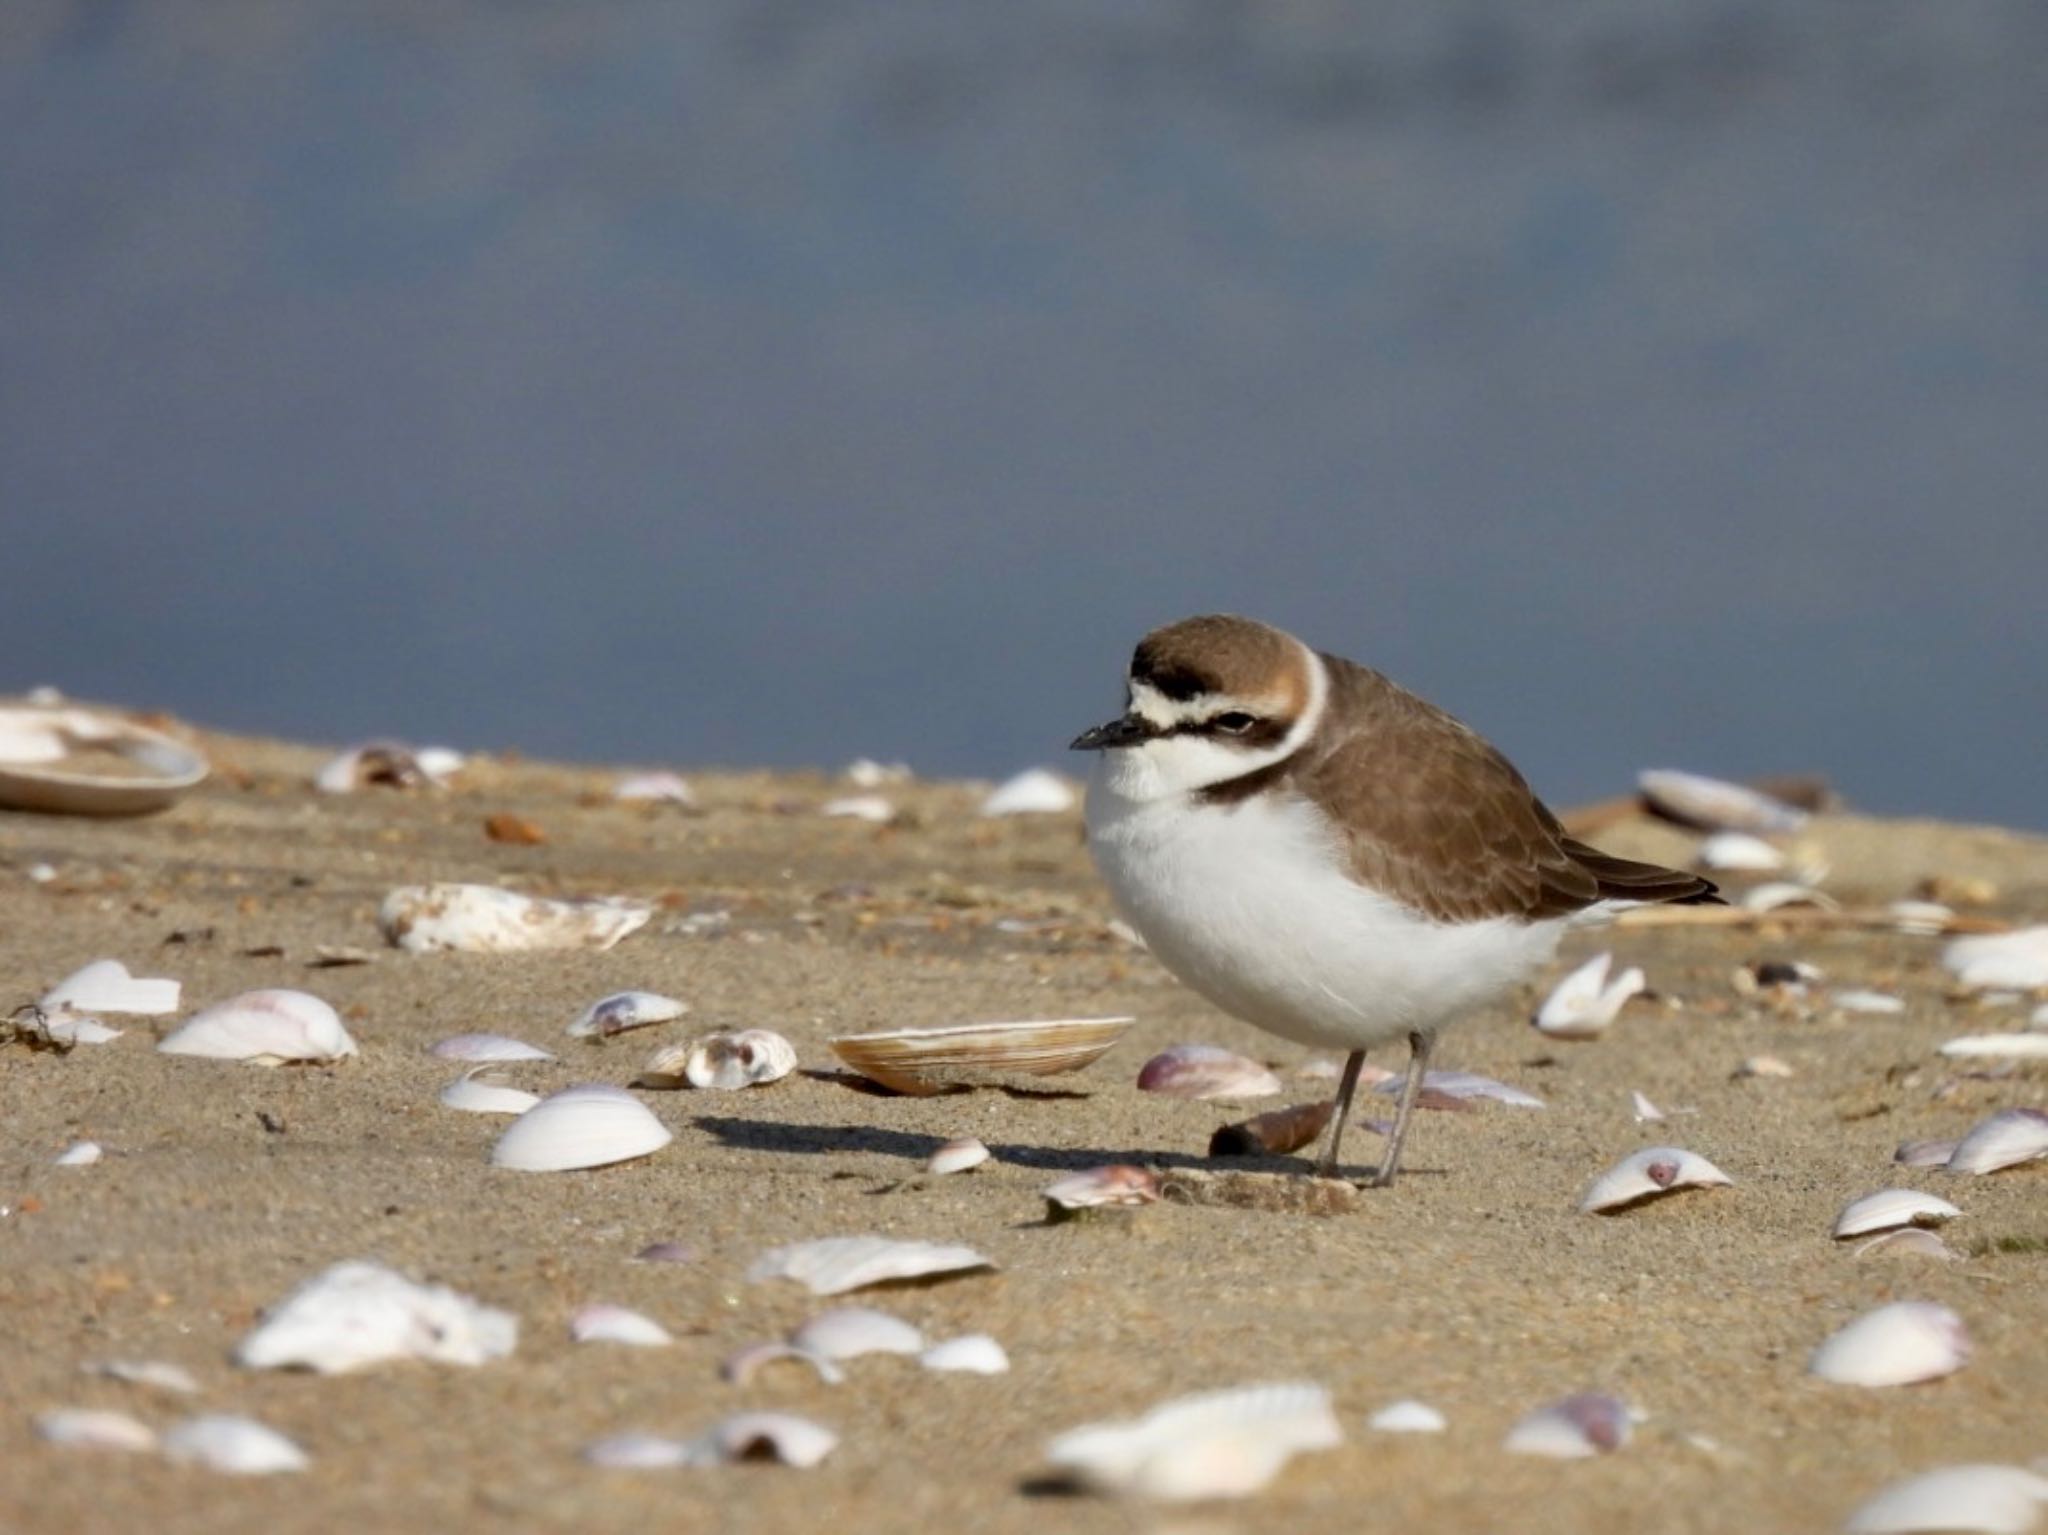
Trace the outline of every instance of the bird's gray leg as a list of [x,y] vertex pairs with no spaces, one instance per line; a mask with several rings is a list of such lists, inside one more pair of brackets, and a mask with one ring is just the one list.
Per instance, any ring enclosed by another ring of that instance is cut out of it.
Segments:
[[1411,1056],[1408,1072],[1400,1094],[1396,1119],[1379,1169],[1370,1186],[1380,1187],[1391,1186],[1398,1168],[1412,1110],[1420,1089],[1435,1042],[1435,1033],[1414,1032],[1410,1034]]
[[1338,1177],[1338,1155],[1341,1136],[1352,1105],[1352,1100],[1365,1058],[1365,1052],[1361,1050],[1349,1053],[1344,1067],[1334,1105],[1324,1150],[1315,1170],[1318,1177],[1333,1178]]

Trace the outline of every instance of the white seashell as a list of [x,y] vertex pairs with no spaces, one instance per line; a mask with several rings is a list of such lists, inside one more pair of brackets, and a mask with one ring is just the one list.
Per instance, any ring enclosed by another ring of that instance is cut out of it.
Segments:
[[469,1033],[452,1036],[431,1045],[429,1053],[439,1058],[484,1063],[555,1059],[551,1053],[524,1042],[501,1035],[486,1033]]
[[415,1358],[472,1367],[513,1352],[519,1324],[512,1314],[485,1306],[446,1287],[417,1284],[383,1265],[359,1260],[337,1263],[299,1286],[235,1350],[236,1363],[251,1369],[306,1368],[322,1374],[341,1373],[390,1359]]
[[900,1029],[836,1037],[829,1041],[832,1049],[857,1072],[902,1094],[928,1095],[1011,1075],[1050,1075],[1078,1071],[1108,1052],[1133,1022],[1130,1015],[1098,1018],[1035,1020],[957,1025],[931,1029]]
[[148,1426],[129,1415],[115,1411],[92,1409],[62,1409],[38,1415],[35,1425],[38,1435],[48,1442],[71,1448],[136,1452],[154,1451],[157,1447],[157,1436]]
[[[781,1035],[766,1029],[752,1029],[731,1033],[717,1033],[696,1041],[681,1052],[681,1077],[696,1089],[733,1090],[780,1081],[795,1069],[797,1058],[793,1044]],[[666,1075],[673,1068],[675,1051],[662,1051],[650,1065],[650,1073]]]
[[1169,1501],[1245,1496],[1263,1489],[1296,1452],[1337,1446],[1343,1438],[1326,1390],[1318,1385],[1294,1383],[1253,1386],[1189,1396],[1160,1405],[1137,1420],[1088,1425],[1057,1436],[1047,1447],[1046,1459],[1081,1485],[1100,1492]]
[[1514,1424],[1502,1445],[1507,1452],[1563,1459],[1587,1458],[1621,1449],[1631,1436],[1633,1415],[1628,1407],[1615,1397],[1596,1393],[1578,1393],[1530,1413]]
[[1881,1252],[1897,1255],[1912,1255],[1930,1257],[1943,1261],[1955,1261],[1958,1255],[1931,1231],[1917,1227],[1905,1227],[1885,1232],[1858,1246],[1853,1255],[1859,1259]]
[[1734,1075],[1740,1078],[1759,1079],[1763,1078],[1786,1079],[1795,1075],[1794,1068],[1782,1059],[1772,1055],[1755,1055],[1745,1058],[1738,1066]]
[[767,1364],[785,1359],[802,1362],[812,1367],[825,1384],[842,1384],[846,1376],[834,1362],[810,1351],[781,1342],[763,1342],[745,1346],[729,1356],[721,1365],[721,1377],[735,1384],[745,1386]]
[[978,1139],[965,1138],[948,1141],[936,1149],[926,1161],[926,1170],[935,1175],[947,1175],[968,1170],[989,1160],[992,1154],[987,1146]]
[[849,763],[841,772],[856,788],[873,789],[884,785],[911,782],[915,776],[906,763],[884,764],[868,758],[859,758]]
[[[0,708],[0,808],[101,816],[136,815],[164,809],[208,776],[208,764],[197,751],[170,735],[108,715],[77,708]],[[107,762],[110,756],[122,759],[117,767]]]
[[485,1068],[477,1068],[445,1086],[439,1094],[439,1102],[446,1107],[468,1112],[520,1115],[540,1102],[539,1094],[484,1079],[478,1074]]
[[1159,1178],[1148,1169],[1126,1164],[1110,1164],[1087,1169],[1061,1177],[1046,1188],[1043,1196],[1051,1204],[1065,1210],[1143,1205],[1160,1199]]
[[1955,916],[1954,910],[1945,904],[1922,900],[1899,900],[1888,904],[1885,910],[1895,926],[1904,933],[1922,936],[1932,936],[1942,933]]
[[414,748],[400,741],[378,740],[351,746],[326,762],[315,775],[314,786],[320,793],[343,794],[373,785],[407,788],[423,786],[442,788],[465,766],[462,754],[445,747]]
[[116,1360],[85,1366],[86,1373],[181,1394],[196,1393],[200,1388],[193,1376],[180,1366],[165,1362],[141,1362]]
[[865,794],[831,800],[820,806],[820,813],[826,817],[855,819],[880,824],[893,820],[896,813],[893,803],[883,795]]
[[683,1441],[645,1433],[631,1432],[606,1437],[586,1447],[582,1456],[588,1463],[609,1469],[645,1470],[650,1469],[670,1469],[690,1464],[690,1446]]
[[1904,1301],[1882,1306],[1853,1320],[1822,1343],[1809,1359],[1809,1372],[1830,1382],[1876,1388],[1929,1381],[1961,1369],[1970,1356],[1970,1342],[1960,1318],[1948,1308],[1928,1302]]
[[1939,1047],[1941,1056],[1953,1058],[1989,1057],[2004,1058],[2048,1058],[2048,1033],[2030,1031],[2017,1033],[1965,1036],[1950,1040]]
[[298,1446],[281,1434],[253,1420],[229,1414],[208,1414],[186,1419],[164,1433],[161,1447],[167,1458],[177,1462],[201,1464],[213,1470],[237,1474],[267,1474],[300,1471],[310,1466],[310,1460]]
[[774,1460],[793,1467],[810,1467],[822,1461],[839,1443],[837,1434],[807,1419],[786,1413],[757,1412],[734,1415],[716,1424],[686,1445],[685,1465],[710,1466],[753,1460]]
[[1059,813],[1072,809],[1076,801],[1075,789],[1065,778],[1045,768],[1032,768],[1019,773],[999,785],[982,803],[978,813],[984,817],[1004,817],[1022,814]]
[[825,1312],[801,1325],[789,1340],[794,1348],[837,1362],[875,1353],[913,1355],[922,1352],[927,1345],[919,1329],[898,1318],[870,1308],[848,1307]]
[[643,991],[629,991],[609,995],[593,1003],[568,1025],[566,1032],[574,1038],[606,1038],[637,1028],[674,1020],[689,1012],[687,1004],[664,995]]
[[1958,1140],[1915,1140],[1901,1143],[1894,1153],[1894,1162],[1900,1166],[1917,1168],[1933,1166],[1946,1167],[1959,1144]]
[[591,1303],[580,1308],[570,1319],[571,1338],[578,1343],[609,1342],[642,1347],[668,1346],[674,1341],[669,1332],[657,1322],[642,1314],[620,1306],[603,1303]]
[[564,1089],[547,1097],[513,1121],[492,1148],[492,1165],[524,1171],[565,1171],[599,1167],[645,1157],[673,1140],[673,1133],[640,1102],[624,1089],[607,1084],[584,1084]]
[[1895,1015],[1905,1011],[1905,1002],[1900,998],[1889,994],[1868,990],[1853,989],[1831,993],[1830,1000],[1833,1006],[1842,1011],[1863,1014]]
[[1636,1123],[1662,1122],[1666,1117],[1663,1111],[1638,1090],[1631,1093],[1632,1114]]
[[1762,884],[1754,887],[1743,895],[1740,904],[1745,910],[1764,913],[1791,907],[1807,907],[1830,911],[1838,910],[1840,903],[1825,893],[1803,884],[1782,881]]
[[45,1027],[50,1039],[57,1044],[74,1046],[104,1044],[120,1037],[124,1031],[109,1027],[97,1018],[82,1016],[67,1010],[61,1010],[48,1017]]
[[992,1375],[1007,1373],[1011,1367],[1007,1353],[993,1337],[985,1334],[969,1334],[942,1341],[926,1349],[919,1357],[919,1364],[927,1370]]
[[691,786],[680,776],[668,770],[627,775],[620,779],[613,789],[614,799],[624,802],[653,802],[674,804],[685,808],[695,806],[696,798]]
[[556,901],[526,896],[510,890],[475,884],[444,883],[396,888],[387,897],[379,913],[380,927],[392,945],[414,952],[458,951],[495,952],[581,948],[608,949],[651,919],[653,907],[620,899]]
[[1968,1174],[1986,1174],[2048,1156],[2048,1114],[2025,1108],[2015,1108],[1998,1112],[1972,1128],[1958,1143],[1946,1165],[1949,1171]]
[[1683,1188],[1732,1185],[1733,1180],[1699,1155],[1674,1147],[1650,1147],[1630,1155],[1594,1182],[1582,1197],[1577,1208],[1582,1212],[1602,1212],[1624,1209],[1639,1202]]
[[163,1015],[178,1011],[182,983],[173,979],[146,979],[132,976],[120,961],[104,958],[90,963],[60,981],[41,997],[39,1005],[48,1014],[66,1010],[81,1014],[111,1013],[137,1015]]
[[46,862],[39,862],[29,866],[25,872],[26,877],[33,883],[46,884],[55,880],[59,875],[56,867]]
[[1890,1485],[1858,1508],[1844,1527],[1848,1535],[1918,1535],[1922,1532],[1979,1532],[1983,1535],[2019,1535],[2034,1528],[2048,1499],[2048,1478],[2016,1466],[1976,1464],[1941,1467]]
[[415,749],[415,759],[421,771],[437,785],[445,785],[466,766],[467,760],[464,754],[452,748],[431,745]]
[[1908,1189],[1886,1189],[1855,1199],[1841,1211],[1831,1233],[1837,1240],[1903,1226],[1936,1223],[1962,1215],[1958,1207],[1938,1197]]
[[1567,975],[1545,1000],[1532,1020],[1533,1026],[1547,1037],[1574,1041],[1594,1039],[1606,1031],[1627,1001],[1644,990],[1647,982],[1641,969],[1630,968],[1609,983],[1608,976],[1613,954],[1602,952]]
[[[1526,1091],[1482,1075],[1462,1071],[1425,1071],[1421,1087],[1423,1094],[1434,1093],[1457,1099],[1484,1099],[1524,1108],[1543,1108],[1545,1102]],[[1372,1091],[1385,1096],[1397,1096],[1403,1085],[1403,1074],[1392,1073],[1372,1084]]]
[[159,1052],[270,1065],[302,1061],[333,1061],[358,1054],[358,1047],[332,1006],[309,993],[291,990],[259,990],[226,999],[198,1012],[158,1044]]
[[1446,1430],[1447,1422],[1443,1414],[1435,1408],[1414,1399],[1403,1399],[1390,1404],[1376,1412],[1368,1421],[1368,1426],[1376,1431],[1392,1433],[1440,1433]]
[[104,1155],[103,1149],[98,1143],[90,1141],[80,1141],[73,1144],[55,1158],[53,1166],[84,1166],[99,1162]]
[[1709,869],[1744,872],[1772,872],[1783,868],[1786,860],[1782,850],[1750,833],[1729,831],[1712,834],[1701,842],[1696,855],[1699,864]]
[[1141,1067],[1136,1084],[1139,1090],[1181,1098],[1201,1100],[1225,1099],[1234,1101],[1281,1094],[1285,1086],[1273,1072],[1259,1062],[1219,1047],[1203,1044],[1181,1044],[1153,1056]]
[[810,1241],[772,1249],[751,1265],[746,1277],[755,1283],[780,1278],[795,1280],[817,1295],[834,1295],[876,1284],[995,1267],[991,1260],[965,1246],[894,1240],[872,1234]]
[[1942,963],[1955,973],[1961,986],[1969,990],[2004,989],[2024,991],[2048,987],[2048,925],[2039,925],[2000,934],[1959,937],[1948,944],[1942,953]]
[[1769,834],[1793,833],[1804,828],[1809,814],[1761,791],[1683,770],[1645,770],[1638,775],[1638,787],[1645,798],[1662,813],[1687,824],[1710,829]]

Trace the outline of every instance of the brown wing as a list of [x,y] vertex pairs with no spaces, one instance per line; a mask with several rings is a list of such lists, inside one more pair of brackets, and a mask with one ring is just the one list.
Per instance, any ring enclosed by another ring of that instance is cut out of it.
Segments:
[[1331,808],[1336,824],[1345,828],[1352,867],[1358,877],[1439,921],[1470,922],[1504,915],[1527,921],[1568,915],[1609,898],[1655,901],[1712,900],[1715,887],[1695,876],[1608,856],[1570,838],[1509,761],[1470,728],[1367,668],[1328,657],[1335,704],[1356,724],[1344,737],[1291,764],[1293,782]]

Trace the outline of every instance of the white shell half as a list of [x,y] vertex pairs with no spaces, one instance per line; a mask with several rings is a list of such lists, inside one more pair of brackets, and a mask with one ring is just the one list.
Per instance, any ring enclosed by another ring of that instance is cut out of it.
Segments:
[[314,776],[315,789],[328,794],[349,793],[375,784],[403,789],[424,786],[444,789],[465,764],[462,754],[446,747],[415,748],[397,740],[374,740],[349,747],[327,761]]
[[1891,994],[1867,990],[1852,989],[1830,993],[1829,1002],[1840,1011],[1860,1014],[1893,1015],[1903,1013],[1905,1006],[1904,1000]]
[[1752,834],[1741,832],[1719,832],[1702,840],[1696,855],[1699,863],[1708,869],[1744,872],[1773,872],[1783,868],[1786,861],[1784,853],[1774,845]]
[[[681,1077],[694,1089],[733,1090],[772,1083],[789,1075],[797,1065],[795,1046],[782,1035],[766,1029],[753,1029],[710,1035],[687,1046],[680,1064]],[[669,1069],[674,1063],[660,1066],[672,1052],[666,1052],[650,1065],[650,1072]]]
[[625,802],[652,802],[672,804],[688,808],[696,804],[696,796],[686,780],[669,770],[627,775],[618,781],[613,790],[614,799]]
[[1634,1121],[1640,1123],[1662,1122],[1666,1117],[1665,1113],[1643,1094],[1639,1091],[1632,1091],[1631,1096],[1631,1110]]
[[98,1143],[90,1141],[80,1141],[73,1144],[55,1158],[53,1166],[82,1166],[95,1164],[101,1160],[104,1154],[103,1149]]
[[661,1324],[642,1314],[620,1306],[604,1303],[592,1303],[579,1309],[570,1319],[570,1334],[577,1343],[608,1342],[640,1347],[663,1347],[673,1343],[673,1337]]
[[1949,1040],[1938,1048],[1942,1056],[1952,1058],[1972,1058],[1981,1057],[2027,1059],[2048,1058],[2048,1032],[2030,1031],[2025,1032],[1967,1036]]
[[153,1430],[130,1415],[115,1411],[94,1409],[62,1409],[39,1415],[35,1421],[36,1433],[47,1442],[70,1448],[131,1452],[147,1452],[157,1449],[157,1436]]
[[984,1143],[974,1137],[948,1141],[937,1148],[926,1161],[926,1171],[935,1175],[948,1175],[968,1170],[990,1160],[992,1154]]
[[1935,1196],[1908,1189],[1886,1189],[1855,1199],[1839,1213],[1831,1234],[1839,1240],[1904,1226],[1936,1223],[1957,1217],[1962,1213],[1958,1207]]
[[852,1307],[827,1311],[801,1325],[789,1340],[794,1348],[837,1362],[876,1353],[916,1355],[927,1347],[919,1329],[896,1317],[870,1308]]
[[884,796],[871,794],[838,798],[827,802],[820,807],[820,813],[826,817],[854,819],[879,824],[893,820],[896,812],[893,803]]
[[646,991],[627,991],[606,996],[593,1003],[568,1025],[566,1032],[574,1038],[606,1038],[634,1029],[674,1020],[688,1012],[687,1004],[673,998]]
[[1587,1458],[1621,1449],[1631,1435],[1633,1414],[1625,1404],[1613,1396],[1596,1393],[1578,1393],[1530,1413],[1515,1423],[1502,1444],[1508,1452],[1562,1459]]
[[810,1241],[772,1249],[751,1265],[746,1278],[756,1283],[783,1277],[801,1283],[813,1294],[834,1295],[877,1284],[995,1267],[992,1261],[969,1247],[890,1239],[872,1234]]
[[[1511,1106],[1538,1109],[1545,1107],[1544,1102],[1529,1092],[1480,1074],[1451,1070],[1425,1071],[1422,1083],[1422,1093],[1438,1093],[1457,1099],[1481,1099],[1500,1102]],[[1403,1084],[1403,1074],[1391,1073],[1372,1084],[1372,1091],[1385,1096],[1398,1096]]]
[[161,1447],[167,1458],[179,1462],[203,1465],[218,1472],[249,1475],[295,1472],[307,1469],[311,1462],[304,1452],[289,1438],[249,1418],[226,1414],[205,1414],[182,1421],[164,1433]]
[[1896,1149],[1893,1160],[1897,1165],[1913,1168],[1936,1166],[1946,1168],[1959,1143],[1957,1140],[1916,1140],[1901,1143]]
[[85,1366],[87,1373],[123,1382],[181,1394],[194,1394],[200,1389],[197,1380],[183,1367],[168,1362],[115,1360]]
[[672,1141],[673,1133],[637,1099],[623,1089],[607,1084],[584,1084],[564,1089],[547,1097],[513,1121],[492,1148],[492,1165],[523,1171],[563,1171],[601,1167],[647,1156]]
[[78,1015],[68,1010],[61,1010],[48,1016],[46,1028],[50,1038],[58,1044],[75,1046],[104,1044],[120,1037],[124,1031],[110,1027],[97,1018]]
[[1282,1081],[1263,1064],[1223,1048],[1205,1044],[1176,1045],[1148,1059],[1140,1069],[1136,1085],[1140,1091],[1196,1100],[1242,1100],[1280,1094],[1285,1090]]
[[783,1360],[802,1362],[815,1370],[822,1382],[836,1385],[844,1382],[846,1376],[833,1361],[811,1352],[777,1340],[746,1345],[727,1357],[721,1365],[721,1377],[735,1384],[745,1386],[767,1364]]
[[1949,1171],[1967,1174],[1986,1174],[2048,1156],[2048,1114],[2024,1107],[1997,1112],[1971,1129],[1957,1144],[1946,1165]]
[[1008,1355],[997,1340],[986,1334],[968,1334],[945,1340],[926,1349],[919,1357],[920,1366],[932,1371],[992,1375],[1007,1373],[1011,1367]]
[[477,1068],[445,1086],[439,1094],[439,1102],[446,1107],[467,1112],[518,1115],[540,1103],[540,1095],[498,1082],[486,1080],[479,1074],[485,1068]]
[[1794,1067],[1775,1055],[1761,1054],[1747,1057],[1738,1065],[1735,1074],[1738,1078],[1757,1079],[1788,1079],[1795,1075]]
[[2048,925],[2040,925],[2000,934],[1971,936],[1954,939],[1943,951],[1942,962],[1967,990],[2029,990],[2048,987]]
[[488,1033],[468,1033],[448,1037],[431,1046],[429,1053],[439,1058],[479,1063],[546,1060],[555,1058],[550,1052],[510,1037]]
[[306,1061],[332,1061],[358,1054],[358,1049],[332,1005],[308,993],[291,990],[258,990],[235,996],[201,1010],[158,1044],[159,1052],[270,1065]]
[[1047,1445],[1046,1459],[1081,1485],[1100,1492],[1168,1501],[1247,1496],[1264,1488],[1297,1452],[1338,1446],[1343,1436],[1325,1388],[1306,1382],[1253,1386],[1186,1397],[1162,1404],[1137,1420],[1087,1425],[1058,1436]]
[[586,1462],[606,1469],[647,1470],[671,1469],[690,1464],[690,1447],[685,1441],[639,1432],[629,1432],[610,1436],[587,1445],[582,1456]]
[[418,1284],[379,1264],[346,1260],[330,1267],[295,1289],[256,1330],[245,1336],[235,1351],[236,1363],[248,1368],[306,1368],[324,1374],[341,1373],[399,1357],[470,1366],[511,1354],[516,1343],[518,1322],[510,1313],[489,1308],[446,1287]]
[[2036,1526],[2048,1497],[2048,1479],[2016,1466],[1978,1464],[1941,1467],[1891,1484],[1858,1508],[1844,1527],[1848,1535],[1920,1535],[1924,1532],[1973,1532],[1977,1535],[2022,1535]]
[[913,771],[908,764],[900,762],[885,764],[866,757],[852,760],[842,771],[842,775],[857,788],[872,789],[889,784],[907,783],[914,779]]
[[1916,1383],[1936,1379],[1961,1369],[1970,1356],[1970,1343],[1961,1319],[1948,1308],[1928,1302],[1906,1301],[1882,1306],[1855,1319],[1828,1338],[1811,1355],[1809,1372],[1830,1382],[1876,1388]]
[[1645,770],[1638,775],[1638,787],[1645,798],[1656,808],[1684,823],[1714,830],[1744,831],[1754,834],[1782,834],[1796,832],[1805,826],[1809,814],[1769,795],[1739,784],[1679,770]]
[[392,945],[414,952],[456,951],[497,952],[583,948],[606,950],[647,923],[654,908],[621,899],[551,901],[496,887],[472,884],[445,883],[397,888],[388,895],[379,913],[380,927]]
[[39,1004],[45,1012],[69,1011],[81,1014],[104,1013],[153,1016],[174,1013],[180,1005],[181,983],[174,979],[150,979],[133,977],[122,963],[111,958],[91,962],[60,981],[41,997]]
[[1368,1421],[1368,1426],[1376,1431],[1390,1433],[1440,1433],[1446,1430],[1447,1422],[1443,1414],[1433,1407],[1414,1399],[1403,1399],[1390,1404],[1376,1412]]
[[1885,1231],[1855,1248],[1854,1256],[1860,1259],[1875,1255],[1926,1257],[1945,1262],[1955,1261],[1960,1256],[1930,1230],[1910,1226]]
[[1075,806],[1077,795],[1071,783],[1058,774],[1041,767],[1020,772],[995,788],[980,805],[979,814],[985,817],[1003,817],[1024,814],[1051,814],[1065,812]]
[[759,1412],[734,1415],[716,1424],[686,1445],[685,1465],[710,1466],[749,1460],[773,1460],[797,1468],[813,1467],[829,1455],[839,1442],[837,1434],[810,1420],[787,1413]]
[[1705,1158],[1676,1147],[1650,1147],[1632,1154],[1600,1177],[1587,1190],[1577,1206],[1581,1212],[1601,1212],[1623,1209],[1645,1200],[1688,1187],[1729,1186],[1734,1181]]
[[1595,1039],[1609,1028],[1625,1003],[1646,988],[1646,978],[1640,969],[1630,968],[1610,982],[1608,978],[1613,956],[1605,951],[1569,973],[1547,997],[1532,1021],[1535,1028],[1548,1037],[1574,1041]]

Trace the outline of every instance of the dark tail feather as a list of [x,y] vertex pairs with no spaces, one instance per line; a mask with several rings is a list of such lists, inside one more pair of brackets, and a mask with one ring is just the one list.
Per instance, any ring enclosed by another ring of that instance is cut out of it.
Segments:
[[1656,865],[1612,856],[1568,837],[1561,844],[1569,856],[1596,879],[1601,898],[1658,903],[1689,904],[1722,904],[1717,886],[1706,878]]

